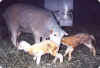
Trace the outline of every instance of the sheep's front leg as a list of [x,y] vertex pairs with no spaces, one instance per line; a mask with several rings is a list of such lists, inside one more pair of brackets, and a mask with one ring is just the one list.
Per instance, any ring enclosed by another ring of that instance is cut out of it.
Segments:
[[33,35],[35,40],[35,43],[40,43],[40,37],[41,37],[39,33],[35,31],[33,31]]

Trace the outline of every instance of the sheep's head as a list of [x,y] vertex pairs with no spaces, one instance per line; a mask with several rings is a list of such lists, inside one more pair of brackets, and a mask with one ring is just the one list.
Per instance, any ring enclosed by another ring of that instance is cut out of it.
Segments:
[[50,40],[54,41],[57,45],[60,45],[61,40],[64,35],[68,35],[68,33],[62,30],[57,30],[59,31],[55,30],[51,30],[50,33]]

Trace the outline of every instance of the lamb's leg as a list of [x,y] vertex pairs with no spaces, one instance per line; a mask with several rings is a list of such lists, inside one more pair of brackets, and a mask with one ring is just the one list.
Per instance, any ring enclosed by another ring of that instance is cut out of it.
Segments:
[[96,50],[92,44],[92,42],[88,42],[90,43],[85,43],[83,44],[89,48],[92,53],[93,51],[93,56],[96,56]]
[[72,58],[72,53],[74,50],[75,49],[71,48],[68,55],[68,60],[69,62]]
[[39,51],[41,52],[35,55],[36,57],[36,63],[39,64],[41,59],[41,56],[45,54],[43,51]]
[[59,57],[60,60],[60,64],[61,63],[63,62],[63,58],[62,54],[58,53],[57,53],[54,60],[53,59],[53,63],[55,63]]
[[33,58],[34,62],[37,58],[35,55]]
[[36,61],[37,64],[39,64],[41,59],[41,55],[39,56],[37,56]]
[[71,49],[74,49],[70,46],[68,46],[66,51],[65,52],[64,56],[66,56],[68,54]]
[[93,46],[92,50],[93,52],[93,56],[96,56],[96,50]]

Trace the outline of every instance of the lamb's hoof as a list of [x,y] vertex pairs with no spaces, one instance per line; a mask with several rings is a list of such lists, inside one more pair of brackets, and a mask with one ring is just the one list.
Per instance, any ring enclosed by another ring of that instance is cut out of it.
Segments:
[[71,60],[71,58],[68,58],[69,63]]
[[36,59],[36,57],[33,57],[34,62]]

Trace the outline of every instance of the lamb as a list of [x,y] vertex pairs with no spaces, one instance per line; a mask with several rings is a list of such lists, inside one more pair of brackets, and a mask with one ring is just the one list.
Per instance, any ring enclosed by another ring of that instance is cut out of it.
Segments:
[[63,61],[63,57],[59,52],[58,54],[59,46],[57,44],[50,40],[45,40],[39,43],[33,44],[32,47],[30,43],[29,45],[29,43],[25,41],[21,41],[18,46],[19,51],[20,50],[24,50],[24,51],[29,53],[29,54],[34,56],[33,59],[34,60],[36,60],[36,63],[39,64],[40,64],[41,56],[45,54],[49,53],[53,56],[55,56],[55,59],[53,61],[54,64],[58,58],[60,59],[60,63],[64,62]]
[[72,53],[76,47],[82,44],[86,46],[90,49],[91,52],[93,52],[93,56],[96,56],[96,50],[93,45],[92,43],[93,39],[94,41],[95,39],[93,35],[90,35],[86,33],[78,33],[78,34],[71,36],[67,37],[63,37],[61,41],[61,43],[65,45],[66,47],[67,45],[67,48],[64,55],[65,57],[68,53],[68,60],[69,62],[72,58],[71,55],[72,57]]

